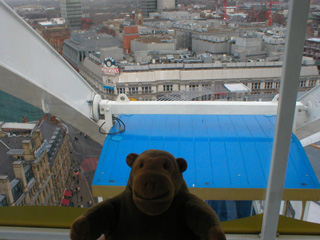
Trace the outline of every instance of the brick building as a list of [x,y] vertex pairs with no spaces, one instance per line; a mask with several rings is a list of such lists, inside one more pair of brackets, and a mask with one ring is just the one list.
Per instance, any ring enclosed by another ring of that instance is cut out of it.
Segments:
[[41,22],[39,22],[36,26],[36,30],[61,56],[62,54],[62,49],[63,43],[65,40],[70,38],[71,33],[68,27],[64,21],[60,19],[52,19],[51,21]]
[[131,53],[131,40],[138,39],[140,38],[140,36],[138,32],[138,26],[124,26],[123,29],[123,52],[127,54],[130,53]]
[[310,38],[306,40],[304,48],[304,56],[308,56],[311,57],[317,61],[319,61],[320,57],[320,38]]

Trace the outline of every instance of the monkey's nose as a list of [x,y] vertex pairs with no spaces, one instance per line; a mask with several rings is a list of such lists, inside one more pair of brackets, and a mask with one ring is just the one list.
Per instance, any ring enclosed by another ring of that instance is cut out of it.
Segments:
[[147,182],[144,184],[144,188],[146,192],[153,192],[155,190],[156,186],[155,182]]

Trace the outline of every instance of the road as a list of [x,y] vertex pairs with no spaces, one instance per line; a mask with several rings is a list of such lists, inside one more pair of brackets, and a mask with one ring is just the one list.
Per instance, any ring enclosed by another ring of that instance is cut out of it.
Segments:
[[[68,133],[72,146],[72,150],[76,164],[76,167],[81,169],[81,173],[80,184],[82,186],[87,186],[89,187],[90,195],[92,192],[91,187],[95,171],[95,168],[99,158],[102,148],[102,146],[91,139],[90,137],[86,136],[78,130],[70,125],[63,123],[64,127]],[[91,168],[87,168],[84,166],[88,166],[88,162]],[[94,199],[96,203],[97,199]]]

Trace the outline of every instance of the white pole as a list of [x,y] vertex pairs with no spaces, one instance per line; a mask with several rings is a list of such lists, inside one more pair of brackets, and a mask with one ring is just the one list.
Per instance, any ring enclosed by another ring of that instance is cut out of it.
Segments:
[[278,107],[278,111],[276,127],[274,139],[268,186],[266,196],[266,205],[263,218],[262,231],[261,239],[266,240],[275,240],[277,231],[279,213],[282,196],[287,164],[294,117],[295,105],[301,66],[303,49],[305,38],[306,23],[309,9],[310,0],[291,0],[290,5],[290,9],[287,28],[284,65],[281,78],[280,99]]

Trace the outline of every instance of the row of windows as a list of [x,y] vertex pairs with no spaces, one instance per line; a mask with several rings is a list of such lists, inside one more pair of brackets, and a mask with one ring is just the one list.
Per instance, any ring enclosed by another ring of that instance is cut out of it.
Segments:
[[[151,86],[145,86],[141,87],[136,86],[132,87],[117,87],[117,94],[137,94],[152,93]],[[204,84],[190,84],[185,87],[189,87],[189,91],[198,91],[202,88],[203,89],[210,89],[212,86],[212,84],[206,83]],[[279,89],[280,87],[280,82],[278,81],[268,81],[264,83],[264,89]],[[313,87],[317,84],[317,80],[303,80],[299,82],[299,87]],[[173,90],[173,84],[164,84],[166,85],[162,85],[162,89],[160,89],[164,92],[172,92]],[[262,89],[263,85],[259,82],[253,82],[251,85],[251,89],[254,90]],[[103,90],[107,93],[114,94],[114,90],[107,89]],[[243,83],[247,86],[251,83],[248,82],[247,83]],[[180,86],[178,83],[178,90],[180,90]]]
[[28,183],[34,176],[32,170],[31,166],[29,165],[25,173],[26,182]]
[[173,85],[163,85],[163,91],[166,92],[174,90],[173,89]]
[[[189,87],[189,91],[198,91],[201,89],[198,87],[202,86],[202,88],[210,88],[212,84],[201,84],[203,85],[195,84],[190,84]],[[265,89],[279,89],[280,87],[280,82],[265,82]],[[135,94],[139,93],[138,88],[139,87],[128,87],[129,91],[126,93],[131,94]],[[166,92],[172,92],[173,90],[173,85],[171,84],[169,85],[163,85],[163,91]],[[255,82],[251,84],[251,89],[261,89],[261,82]],[[151,87],[142,87],[142,89],[141,93],[151,93]],[[307,87],[307,80],[303,80],[299,82],[299,87]],[[308,85],[310,87],[312,87],[316,85],[317,80],[309,80]],[[125,87],[119,87],[121,88],[117,88],[117,90],[118,94],[125,93]],[[246,86],[249,83],[245,83]]]
[[17,201],[18,199],[22,194],[23,193],[22,188],[20,181],[20,180],[17,179],[17,184],[16,182],[15,186],[13,186],[11,190],[14,201]]
[[[307,80],[302,80],[300,81],[299,82],[299,87],[314,87],[316,84],[317,80],[309,80],[307,85]],[[265,82],[265,89],[274,89],[272,88],[279,89],[280,87],[280,82]],[[259,82],[255,82],[251,84],[251,89],[261,89],[261,83]],[[247,85],[249,84],[244,84]]]
[[[136,94],[140,93],[138,87],[129,87],[127,93],[131,94]],[[148,86],[146,87],[141,87],[141,93],[150,93],[152,92],[151,87],[152,86]],[[124,93],[125,95],[126,91],[125,93],[125,87],[120,87],[118,88],[117,89],[117,93],[120,94]],[[172,90],[172,86],[171,84],[171,88]]]
[[6,201],[6,196],[4,195],[0,195],[1,199],[0,202],[0,207],[8,206],[7,199]]

